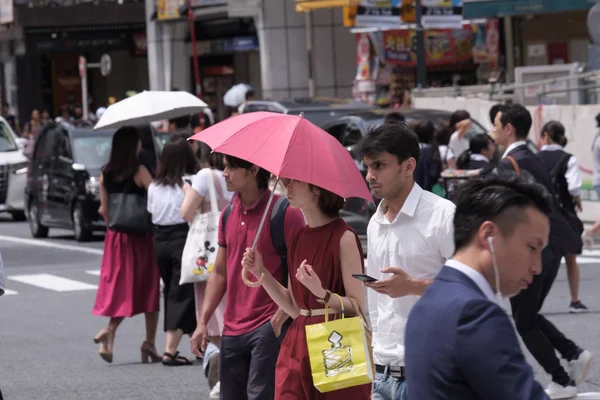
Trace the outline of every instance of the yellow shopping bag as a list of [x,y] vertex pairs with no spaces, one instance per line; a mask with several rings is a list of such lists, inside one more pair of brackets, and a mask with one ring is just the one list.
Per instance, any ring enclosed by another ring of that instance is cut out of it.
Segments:
[[325,314],[325,323],[305,326],[308,350],[314,386],[322,393],[370,383],[373,381],[373,368],[370,350],[365,330],[365,323],[361,317],[344,318],[344,306],[340,296],[336,295],[342,303],[341,319],[328,321],[327,304]]

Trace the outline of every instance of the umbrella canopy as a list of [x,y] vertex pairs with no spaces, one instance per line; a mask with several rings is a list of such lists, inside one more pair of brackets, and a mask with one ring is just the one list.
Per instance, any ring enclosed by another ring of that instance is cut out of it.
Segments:
[[236,108],[240,106],[246,99],[246,95],[249,90],[254,90],[252,86],[244,83],[240,83],[235,85],[229,89],[226,93],[223,98],[224,104],[227,106]]
[[95,129],[115,128],[125,126],[145,125],[155,121],[174,118],[201,112],[204,108],[208,107],[206,103],[190,93],[182,91],[145,91],[120,101],[108,107],[94,128]]
[[227,119],[191,137],[207,144],[215,151],[243,159],[261,167],[280,177],[306,182],[330,191],[344,198],[357,197],[372,202],[372,196],[356,164],[346,149],[333,137],[301,116],[264,112],[256,112],[241,115]]

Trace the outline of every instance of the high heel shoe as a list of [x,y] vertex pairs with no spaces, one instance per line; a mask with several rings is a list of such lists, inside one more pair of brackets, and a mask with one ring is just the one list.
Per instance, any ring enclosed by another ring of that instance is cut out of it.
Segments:
[[154,363],[162,361],[162,357],[158,353],[153,343],[146,341],[145,340],[140,349],[141,355],[141,363],[148,363],[150,359]]
[[104,327],[94,338],[94,343],[101,344],[99,351],[99,355],[100,355],[102,359],[109,363],[112,363],[113,357],[113,353],[114,333]]

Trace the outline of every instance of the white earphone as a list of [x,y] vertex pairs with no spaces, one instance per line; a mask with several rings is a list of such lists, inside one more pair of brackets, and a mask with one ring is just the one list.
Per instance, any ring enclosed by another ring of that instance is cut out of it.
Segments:
[[503,298],[500,290],[500,286],[499,271],[496,259],[495,251],[493,243],[493,236],[488,236],[487,241],[490,247],[490,251],[492,256],[493,266],[495,278],[496,290],[496,299],[499,306],[503,307]]

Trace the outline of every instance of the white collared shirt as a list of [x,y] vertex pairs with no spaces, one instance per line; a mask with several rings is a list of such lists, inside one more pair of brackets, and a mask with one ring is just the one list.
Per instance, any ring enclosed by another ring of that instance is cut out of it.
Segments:
[[[568,185],[568,190],[571,195],[572,196],[576,197],[581,195],[582,178],[579,169],[576,157],[572,155],[569,160],[567,165],[567,169],[565,173],[565,177]],[[542,146],[542,151],[557,151],[564,150],[562,146],[558,144],[550,144]]]
[[[390,275],[379,272],[383,267],[400,267],[410,276],[417,279],[432,280],[440,271],[447,259],[451,257],[454,251],[453,222],[455,207],[453,203],[434,194],[423,190],[415,183],[402,208],[392,223],[384,217],[385,199],[379,206],[368,225],[368,243],[367,274],[380,280]],[[367,301],[369,317],[373,331],[374,363],[386,366],[404,366],[404,341],[407,318],[412,308],[419,298],[418,296],[409,296],[393,299],[386,295],[379,294],[373,290],[367,288]]]
[[515,142],[508,146],[502,157],[503,158],[504,158],[513,150],[518,147],[527,145],[527,142],[523,140],[521,141],[519,141]]
[[489,159],[485,156],[484,155],[475,153],[470,155],[471,160],[477,161],[481,161],[489,163]]
[[496,298],[493,291],[491,286],[487,280],[482,274],[465,264],[456,260],[452,259],[447,261],[445,265],[459,271],[468,277],[472,281],[476,284],[486,297],[489,300],[495,303],[496,302]]

